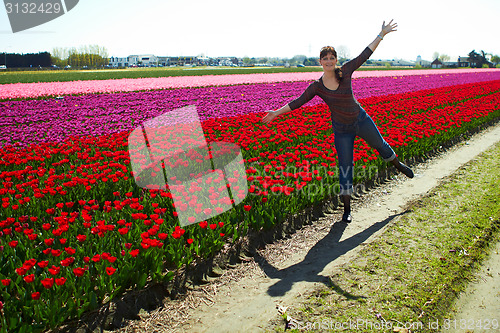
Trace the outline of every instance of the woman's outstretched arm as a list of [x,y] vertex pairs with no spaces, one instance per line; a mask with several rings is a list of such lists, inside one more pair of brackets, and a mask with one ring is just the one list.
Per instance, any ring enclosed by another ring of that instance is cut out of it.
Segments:
[[280,115],[284,113],[292,111],[292,110],[288,104],[285,105],[279,109],[274,111],[266,111],[269,113],[261,120],[266,124],[270,122],[279,115]]
[[283,106],[279,109],[274,111],[266,111],[269,113],[261,120],[266,124],[270,122],[275,118],[280,115],[294,110],[300,107],[312,99],[316,94],[317,84],[317,80],[308,86],[301,96]]
[[382,39],[384,38],[384,36],[391,32],[396,31],[397,25],[397,23],[391,23],[394,21],[392,20],[386,25],[385,26],[385,21],[383,21],[382,28],[381,32],[379,34],[374,40],[368,47],[374,52],[377,47]]

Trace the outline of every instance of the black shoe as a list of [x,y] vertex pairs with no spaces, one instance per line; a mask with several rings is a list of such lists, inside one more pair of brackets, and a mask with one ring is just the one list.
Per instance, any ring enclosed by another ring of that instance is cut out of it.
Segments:
[[414,177],[414,173],[413,172],[409,167],[404,164],[400,163],[400,164],[397,168],[398,170],[404,174],[409,178],[413,178]]
[[340,222],[350,223],[352,221],[352,217],[350,213],[348,212],[344,212],[343,216],[342,217],[342,221]]

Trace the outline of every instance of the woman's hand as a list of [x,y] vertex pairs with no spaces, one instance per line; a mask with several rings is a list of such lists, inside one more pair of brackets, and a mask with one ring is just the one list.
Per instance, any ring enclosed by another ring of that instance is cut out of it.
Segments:
[[268,112],[267,114],[262,120],[263,123],[267,124],[272,121],[272,120],[278,116],[278,115],[277,111],[269,110],[271,111],[266,111]]
[[391,23],[393,22],[392,18],[391,21],[386,25],[385,26],[385,21],[383,21],[381,35],[384,36],[391,32],[396,31],[397,31],[397,23]]

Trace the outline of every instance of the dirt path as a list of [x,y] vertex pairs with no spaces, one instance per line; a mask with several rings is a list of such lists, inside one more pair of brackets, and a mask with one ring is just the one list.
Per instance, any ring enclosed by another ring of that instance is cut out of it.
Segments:
[[[350,225],[334,223],[340,219],[340,212],[322,218],[318,221],[299,230],[288,238],[271,244],[259,251],[257,256],[226,272],[214,282],[194,290],[192,295],[187,297],[190,302],[181,302],[172,304],[147,315],[140,321],[132,323],[124,331],[161,331],[185,332],[257,332],[272,328],[271,322],[280,318],[276,306],[293,306],[297,298],[307,291],[313,291],[318,284],[327,283],[327,277],[333,275],[337,267],[353,259],[363,245],[372,241],[385,230],[386,226],[395,218],[403,213],[408,205],[424,195],[464,164],[471,160],[500,140],[500,126],[498,124],[474,136],[466,142],[457,145],[438,157],[414,167],[415,178],[409,180],[399,175],[387,183],[372,190],[359,200],[353,202],[353,221]],[[166,327],[163,323],[168,322],[172,323],[172,318],[177,318],[174,325]]]
[[467,287],[466,291],[462,294],[454,305],[455,311],[449,318],[445,318],[442,323],[442,332],[459,333],[467,331],[474,332],[490,332],[500,330],[500,241],[492,249],[488,258],[484,263],[481,270],[476,275],[476,280]]

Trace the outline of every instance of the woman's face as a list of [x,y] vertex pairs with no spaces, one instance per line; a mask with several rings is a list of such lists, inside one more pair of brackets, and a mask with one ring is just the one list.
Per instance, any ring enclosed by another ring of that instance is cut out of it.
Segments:
[[329,53],[320,59],[320,63],[324,70],[327,71],[331,71],[335,70],[335,66],[337,62],[337,58],[331,53]]

